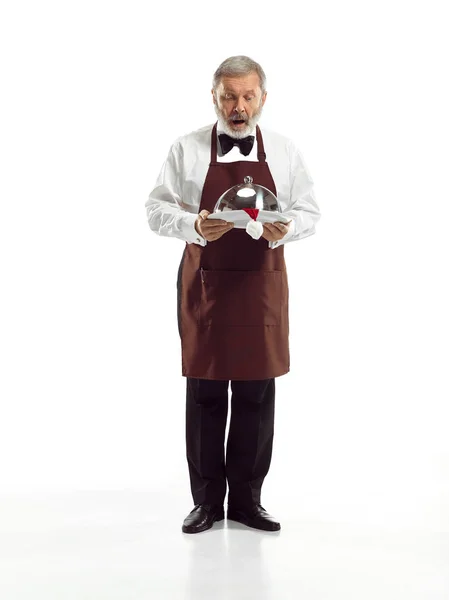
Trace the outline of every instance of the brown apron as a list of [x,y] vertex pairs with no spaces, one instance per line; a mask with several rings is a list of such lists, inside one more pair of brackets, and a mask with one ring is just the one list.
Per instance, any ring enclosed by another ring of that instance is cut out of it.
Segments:
[[[186,243],[178,274],[178,322],[182,351],[182,376],[215,380],[256,380],[277,377],[287,373],[290,367],[288,305],[288,284],[283,245],[271,250],[266,239],[252,239],[244,229],[231,229],[220,238],[203,246]],[[211,161],[203,189],[199,212],[204,209],[212,213],[218,199],[226,190],[244,181],[244,176],[251,176],[254,183],[269,188],[276,196],[276,188],[266,160],[261,132],[257,125],[258,161],[217,162],[217,124],[214,124],[211,137]]]

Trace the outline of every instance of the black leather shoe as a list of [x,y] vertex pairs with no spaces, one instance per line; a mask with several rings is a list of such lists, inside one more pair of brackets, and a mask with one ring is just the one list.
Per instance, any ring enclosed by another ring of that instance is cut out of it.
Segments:
[[227,519],[239,522],[253,528],[268,531],[276,531],[280,530],[280,523],[275,520],[260,504],[256,504],[250,509],[233,508],[232,506],[228,506],[227,515]]
[[185,533],[196,533],[204,531],[211,528],[214,522],[224,520],[224,513],[223,506],[219,505],[203,504],[197,504],[185,519],[181,530]]

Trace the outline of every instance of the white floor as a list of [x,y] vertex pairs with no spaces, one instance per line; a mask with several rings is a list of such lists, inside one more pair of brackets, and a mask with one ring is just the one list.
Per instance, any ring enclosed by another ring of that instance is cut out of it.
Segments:
[[264,533],[225,521],[200,534],[186,535],[181,532],[182,520],[192,507],[181,506],[178,497],[143,491],[97,491],[28,496],[0,496],[0,597],[5,600],[148,600],[152,599],[171,600],[288,600],[292,599],[317,600],[449,600],[449,533],[401,528],[315,522],[295,515],[294,506],[282,516],[270,506],[265,506],[281,521],[282,531],[274,533]]

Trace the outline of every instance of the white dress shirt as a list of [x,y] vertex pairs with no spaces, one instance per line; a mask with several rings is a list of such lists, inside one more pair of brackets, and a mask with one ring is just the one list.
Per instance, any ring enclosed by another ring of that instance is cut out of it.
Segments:
[[[196,243],[204,247],[208,242],[195,230],[195,223],[199,210],[202,192],[210,161],[210,145],[212,124],[180,137],[173,143],[155,185],[145,204],[148,222],[151,230],[160,235],[176,237],[188,243]],[[315,233],[315,225],[321,216],[313,191],[313,181],[307,169],[301,153],[291,140],[259,125],[262,135],[267,162],[274,181],[283,216],[291,220],[288,232],[281,240],[267,243],[270,248],[275,248],[284,243],[305,238]],[[234,146],[224,157],[218,140],[217,144],[217,162],[250,161],[257,161],[257,138],[249,156],[242,155],[238,146]],[[217,135],[223,132],[217,124]],[[255,136],[255,130],[249,134]]]

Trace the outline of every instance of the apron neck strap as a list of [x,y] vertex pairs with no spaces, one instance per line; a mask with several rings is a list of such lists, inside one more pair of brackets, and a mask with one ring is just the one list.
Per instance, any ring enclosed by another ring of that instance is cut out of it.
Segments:
[[258,147],[258,158],[259,162],[266,162],[266,154],[265,154],[263,141],[260,129],[258,125],[256,125],[256,136]]
[[[257,155],[259,162],[266,162],[266,154],[265,154],[263,141],[260,129],[258,125],[256,125],[256,134],[258,154]],[[217,163],[217,142],[218,138],[217,133],[217,121],[214,126],[212,131],[211,148],[211,163]]]

